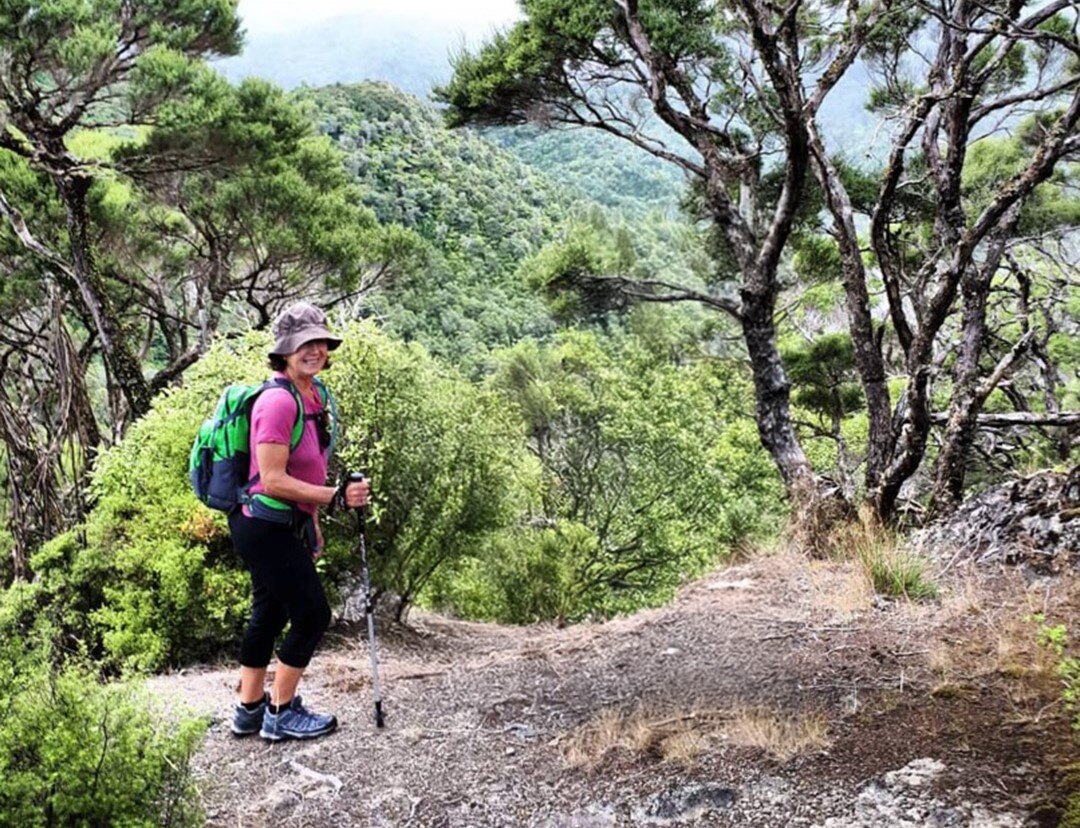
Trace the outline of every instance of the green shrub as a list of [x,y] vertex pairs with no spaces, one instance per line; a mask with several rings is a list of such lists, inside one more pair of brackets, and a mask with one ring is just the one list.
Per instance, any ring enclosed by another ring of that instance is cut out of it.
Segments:
[[466,564],[444,571],[425,596],[432,604],[467,616],[517,622],[546,618],[569,620],[626,612],[667,601],[681,583],[695,576],[745,538],[773,529],[779,516],[780,483],[758,440],[752,419],[740,413],[751,393],[746,379],[735,366],[718,361],[671,362],[661,349],[648,350],[631,337],[603,340],[591,333],[565,333],[553,347],[524,342],[497,355],[499,366],[490,383],[521,416],[542,475],[531,520],[495,544],[472,551]]
[[[373,519],[369,534],[373,575],[378,586],[399,596],[399,615],[441,568],[490,542],[498,530],[510,527],[523,512],[538,474],[520,437],[520,424],[515,412],[496,394],[465,381],[459,374],[432,361],[418,345],[407,346],[374,333],[371,327],[358,327],[339,351],[326,380],[336,393],[348,431],[340,456],[344,467],[369,471],[374,485]],[[351,520],[329,528],[328,537],[336,538],[329,563],[341,570],[355,568],[355,532]]]
[[[266,377],[267,335],[256,334],[219,344],[186,374],[184,384],[157,397],[150,412],[130,428],[123,440],[100,458],[92,482],[96,503],[84,525],[49,542],[30,559],[37,580],[27,602],[111,666],[151,669],[214,657],[235,645],[248,610],[248,577],[232,549],[224,516],[206,509],[194,498],[187,477],[188,454],[198,425],[211,412],[222,389],[230,382],[256,382]],[[343,467],[368,470],[375,483],[376,498],[371,534],[373,573],[377,587],[401,595],[403,609],[439,567],[481,544],[486,534],[511,522],[520,510],[531,468],[512,413],[492,394],[437,366],[420,348],[392,341],[367,324],[351,327],[325,378],[337,397],[344,425]],[[332,591],[355,567],[355,530],[349,515],[324,523],[328,551],[320,565]]]
[[[123,826],[195,826],[202,823],[189,762],[205,730],[205,721],[167,717],[153,708],[144,692],[132,684],[115,682],[103,685],[87,664],[74,656],[57,665],[57,652],[42,643],[32,646],[19,635],[0,639],[0,766],[0,825],[27,828],[78,825]],[[47,625],[39,625],[36,642],[51,637]]]
[[454,567],[446,569],[435,578],[425,597],[434,605],[451,609],[456,613],[475,620],[527,623],[546,620],[564,621],[579,615],[577,608],[580,602],[574,591],[575,574],[573,560],[595,542],[592,532],[580,525],[564,524],[542,529],[516,528],[492,540],[482,551],[464,558]]
[[257,381],[265,377],[266,336],[252,335],[212,350],[187,376],[184,385],[159,395],[148,414],[130,427],[123,440],[99,458],[91,485],[96,503],[85,524],[47,543],[31,557],[31,566],[40,584],[39,604],[71,637],[84,642],[94,656],[104,656],[113,665],[150,669],[214,656],[237,637],[248,607],[248,579],[234,555],[223,515],[206,510],[193,496],[186,475],[188,456],[197,426],[210,412],[223,387],[231,382]]

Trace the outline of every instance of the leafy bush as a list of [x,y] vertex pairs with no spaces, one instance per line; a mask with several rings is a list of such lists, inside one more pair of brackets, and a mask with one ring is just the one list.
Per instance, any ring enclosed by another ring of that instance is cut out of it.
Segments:
[[[200,421],[211,412],[222,389],[229,383],[264,379],[267,336],[254,334],[217,346],[186,375],[184,385],[157,397],[150,413],[130,428],[123,441],[100,457],[93,481],[96,504],[84,525],[49,542],[32,557],[34,612],[53,617],[66,633],[112,665],[148,669],[214,657],[237,642],[248,607],[248,579],[232,549],[224,516],[206,509],[193,497],[186,475],[188,452]],[[441,565],[480,543],[485,533],[509,522],[515,513],[515,497],[530,473],[513,417],[494,396],[437,367],[421,349],[389,340],[369,325],[349,329],[326,379],[337,396],[347,436],[342,452],[348,467],[368,469],[376,485],[375,523],[372,527],[373,573],[378,586],[401,595],[403,609]],[[355,530],[350,520],[326,523],[327,553],[321,565],[332,590],[355,566]]]
[[576,524],[563,523],[557,526],[539,529],[519,527],[496,538],[483,549],[465,557],[436,577],[427,596],[432,603],[472,619],[521,623],[558,619],[563,620],[580,616],[580,598],[575,595],[575,559],[595,543],[593,535],[587,528]]
[[[440,568],[489,542],[497,529],[509,527],[524,510],[529,491],[535,487],[536,470],[520,438],[520,426],[514,412],[497,395],[465,381],[453,371],[439,366],[417,345],[405,346],[364,327],[353,330],[351,344],[338,350],[326,381],[335,389],[349,434],[340,456],[347,468],[370,470],[375,492],[370,539],[373,576],[380,587],[399,595],[398,615],[416,598]],[[355,534],[349,521],[330,529],[327,536],[339,539],[336,549],[347,553],[330,561],[344,569],[354,566]]]
[[465,615],[517,622],[546,618],[571,619],[630,611],[667,600],[679,584],[696,575],[746,537],[773,528],[779,516],[780,483],[767,457],[760,450],[753,422],[740,411],[750,394],[746,378],[730,363],[697,360],[678,365],[627,336],[605,341],[589,333],[565,333],[554,347],[525,342],[498,355],[500,366],[490,382],[523,417],[532,449],[542,469],[542,484],[530,521],[497,544],[475,552],[467,563],[444,571],[428,591],[431,602]]
[[[87,663],[73,657],[57,667],[57,653],[45,644],[32,645],[25,637],[9,635],[0,640],[0,747],[0,825],[22,828],[77,825],[170,826],[196,826],[202,822],[190,771],[190,759],[205,729],[205,722],[191,718],[175,722],[155,711],[144,693],[131,683],[102,684]],[[51,634],[47,625],[38,625],[33,641],[47,641]]]
[[172,663],[211,657],[236,638],[246,613],[248,597],[247,576],[234,556],[223,516],[206,510],[192,495],[186,476],[188,454],[199,423],[209,414],[220,391],[230,382],[262,380],[266,337],[254,335],[214,350],[191,370],[184,385],[161,394],[145,417],[131,426],[122,442],[99,457],[92,484],[96,504],[85,524],[47,543],[30,560],[40,586],[39,600],[71,636],[86,643],[93,655],[106,655],[111,663],[151,669]]

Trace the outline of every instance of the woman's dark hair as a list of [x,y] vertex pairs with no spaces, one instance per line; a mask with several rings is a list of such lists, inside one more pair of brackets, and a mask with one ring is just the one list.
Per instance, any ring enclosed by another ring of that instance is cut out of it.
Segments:
[[[275,371],[284,372],[287,367],[287,362],[284,356],[276,354],[269,354],[269,367]],[[328,354],[323,370],[327,369],[331,367],[331,360]]]

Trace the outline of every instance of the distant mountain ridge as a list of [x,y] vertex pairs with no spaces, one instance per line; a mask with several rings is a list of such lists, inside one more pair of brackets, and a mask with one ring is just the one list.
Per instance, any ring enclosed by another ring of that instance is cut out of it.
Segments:
[[[432,89],[451,78],[451,55],[468,44],[474,47],[494,30],[464,16],[458,24],[448,24],[446,15],[423,17],[407,8],[399,11],[370,9],[366,12],[310,22],[288,29],[252,32],[242,55],[217,62],[215,66],[233,82],[248,76],[263,77],[287,89],[380,81],[429,103]],[[680,170],[618,139],[589,130],[544,131],[533,128],[508,128],[484,131],[484,137],[559,184],[605,206],[637,215],[654,210],[669,216],[674,215],[686,182]],[[832,91],[822,111],[826,144],[855,164],[864,163],[873,140],[873,118],[862,108],[867,78],[859,66]]]

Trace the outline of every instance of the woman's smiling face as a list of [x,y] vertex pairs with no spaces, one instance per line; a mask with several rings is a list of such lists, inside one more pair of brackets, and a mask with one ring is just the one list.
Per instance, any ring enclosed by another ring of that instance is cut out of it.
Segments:
[[304,343],[294,352],[285,358],[288,369],[287,373],[295,377],[313,377],[324,368],[328,357],[328,342],[324,339],[315,339]]

